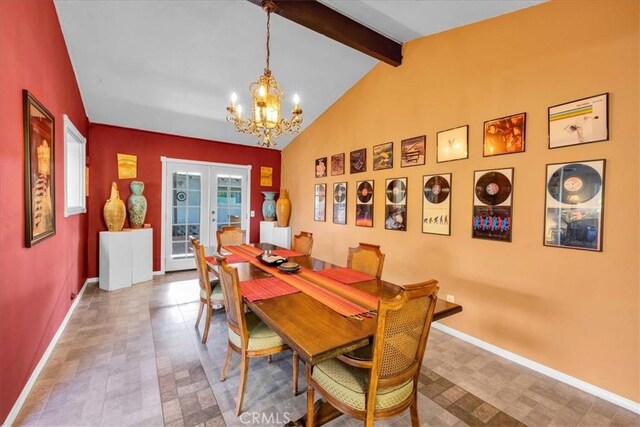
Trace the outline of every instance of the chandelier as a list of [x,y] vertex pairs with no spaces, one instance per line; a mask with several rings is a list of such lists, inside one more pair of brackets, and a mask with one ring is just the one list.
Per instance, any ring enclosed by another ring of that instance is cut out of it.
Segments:
[[262,76],[255,82],[251,84],[249,89],[252,97],[252,109],[248,118],[242,117],[242,106],[236,104],[238,98],[235,92],[231,94],[231,105],[227,109],[227,121],[235,126],[237,131],[258,137],[258,146],[270,148],[276,146],[275,138],[285,134],[292,134],[300,132],[302,120],[302,110],[299,105],[299,96],[293,95],[294,106],[292,112],[292,118],[288,120],[282,117],[282,106],[283,90],[279,84],[272,75],[269,67],[270,55],[270,15],[275,9],[275,4],[270,0],[263,0],[261,5],[267,14],[266,49],[266,67]]

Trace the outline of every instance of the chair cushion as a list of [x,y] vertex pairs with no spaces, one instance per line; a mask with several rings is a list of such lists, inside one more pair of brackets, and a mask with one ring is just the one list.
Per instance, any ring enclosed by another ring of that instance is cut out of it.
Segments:
[[[223,301],[222,289],[220,284],[218,280],[212,280],[211,283],[212,289],[211,300],[214,301]],[[206,292],[204,289],[200,288],[200,298],[202,299],[206,299]]]
[[[245,314],[249,337],[248,350],[254,351],[259,350],[264,350],[281,346],[285,344],[281,337],[272,330],[252,312],[249,312]],[[229,340],[236,346],[240,348],[242,347],[241,338],[233,330],[229,328],[228,331]]]
[[[321,393],[330,396],[353,409],[361,411],[365,411],[365,403],[368,386],[369,370],[352,367],[336,359],[329,359],[315,365],[312,372],[312,377],[322,388]],[[413,391],[413,379],[409,379],[406,383],[384,389],[378,389],[375,409],[380,410],[390,408],[403,402],[411,396]]]

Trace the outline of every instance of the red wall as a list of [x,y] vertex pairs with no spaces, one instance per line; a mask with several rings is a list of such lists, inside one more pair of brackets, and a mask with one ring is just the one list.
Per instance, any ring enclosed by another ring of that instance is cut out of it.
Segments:
[[[88,201],[88,273],[90,278],[98,275],[98,252],[99,232],[107,229],[102,214],[103,207],[110,194],[111,182],[117,182],[121,199],[126,200],[130,194],[129,186],[131,179],[119,180],[117,172],[117,153],[132,154],[137,156],[137,180],[143,181],[145,185],[144,193],[148,203],[147,215],[145,221],[153,226],[153,270],[157,271],[161,269],[160,248],[161,238],[162,168],[161,157],[246,165],[251,165],[251,187],[250,209],[257,211],[255,217],[251,218],[250,241],[259,241],[259,224],[262,219],[261,210],[263,198],[261,191],[278,191],[280,182],[280,151],[170,135],[105,125],[91,124],[89,131],[88,159],[90,172],[90,195]],[[273,167],[273,187],[260,187],[260,166]]]
[[[0,0],[0,421],[5,419],[69,309],[71,304],[70,293],[80,290],[86,277],[86,247],[87,216],[83,214],[65,218],[63,214],[63,114],[67,114],[83,135],[87,135],[88,122],[53,3],[52,1],[18,0]],[[24,200],[24,161],[22,95],[22,89],[27,89],[55,116],[55,193],[56,235],[27,249],[24,244],[25,215]]]

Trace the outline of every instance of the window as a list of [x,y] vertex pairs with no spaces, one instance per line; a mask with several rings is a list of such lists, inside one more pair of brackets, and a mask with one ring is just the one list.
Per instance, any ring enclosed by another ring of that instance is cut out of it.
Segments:
[[64,115],[64,217],[87,212],[86,211],[85,176],[86,158],[86,140],[77,129],[70,120],[67,115]]

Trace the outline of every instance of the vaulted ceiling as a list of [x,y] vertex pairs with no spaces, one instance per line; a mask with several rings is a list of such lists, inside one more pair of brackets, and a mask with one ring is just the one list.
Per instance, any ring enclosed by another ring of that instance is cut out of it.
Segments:
[[[225,119],[230,94],[235,91],[246,108],[249,104],[248,86],[261,74],[265,65],[265,35],[266,15],[260,8],[247,1],[114,1],[82,1],[56,0],[55,4],[87,113],[91,122],[100,123],[186,136],[251,145],[255,144],[255,138],[237,132]],[[285,89],[285,112],[290,111],[292,94],[299,93],[304,113],[304,126],[308,126],[378,62],[374,59],[274,14],[271,23],[271,71]],[[402,42],[538,4],[540,0],[497,1],[471,0],[446,1],[322,0],[326,5],[395,40]],[[278,148],[283,148],[293,137],[279,138]]]

